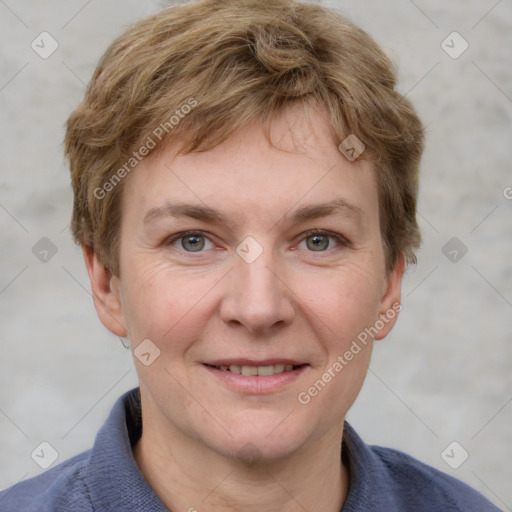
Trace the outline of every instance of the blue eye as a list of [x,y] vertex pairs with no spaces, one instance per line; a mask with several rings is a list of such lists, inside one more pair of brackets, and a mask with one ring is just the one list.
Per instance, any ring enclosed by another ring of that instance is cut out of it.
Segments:
[[[338,247],[349,247],[351,244],[346,238],[339,234],[317,230],[311,230],[304,234],[298,247],[313,252],[324,252]],[[171,238],[167,243],[172,246],[189,253],[199,253],[214,248],[213,242],[202,232],[192,232],[186,232],[178,233]]]
[[207,249],[213,247],[212,243],[205,235],[200,232],[190,232],[188,233],[180,233],[173,238],[173,239],[169,241],[169,245],[177,246],[178,248],[182,249],[187,252],[200,252],[204,249]]
[[200,235],[188,235],[188,236],[181,238],[181,244],[182,248],[188,251],[192,252],[196,252],[200,251],[204,248],[205,244],[205,240],[204,236]]
[[325,250],[329,247],[330,241],[329,236],[315,234],[307,237],[306,242],[308,249],[315,251],[321,251]]
[[337,246],[350,246],[349,242],[342,236],[337,234],[315,230],[308,232],[303,240],[308,250],[316,252],[322,252]]

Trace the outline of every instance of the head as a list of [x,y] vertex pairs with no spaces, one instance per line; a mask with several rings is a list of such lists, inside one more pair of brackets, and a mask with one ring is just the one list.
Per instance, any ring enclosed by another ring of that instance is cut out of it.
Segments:
[[[144,405],[157,422],[226,456],[237,454],[248,441],[256,445],[264,456],[283,456],[328,433],[345,414],[360,390],[369,362],[373,340],[385,337],[396,320],[402,274],[419,244],[416,208],[418,169],[423,143],[422,125],[408,101],[396,91],[396,75],[388,58],[367,34],[340,15],[321,6],[285,0],[250,0],[218,2],[208,0],[166,9],[130,27],[108,49],[97,68],[84,99],[68,120],[65,145],[70,164],[74,194],[73,235],[84,251],[99,317],[114,334],[128,337],[137,355],[137,347],[150,347],[145,363],[135,357]],[[265,385],[253,378],[241,383],[218,368],[245,360],[251,367],[290,364],[295,368]],[[365,148],[354,160],[337,148],[350,136]],[[292,410],[293,422],[281,422],[284,410]]]

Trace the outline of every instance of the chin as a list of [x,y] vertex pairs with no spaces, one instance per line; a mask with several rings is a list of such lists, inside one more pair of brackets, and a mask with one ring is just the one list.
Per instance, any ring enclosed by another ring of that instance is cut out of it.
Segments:
[[228,458],[240,460],[248,464],[252,464],[259,460],[274,461],[285,459],[291,456],[304,445],[311,436],[307,434],[310,430],[303,423],[287,421],[295,414],[287,412],[270,413],[266,410],[263,415],[256,412],[242,414],[238,417],[226,422],[229,427],[228,433],[218,426],[214,430],[209,431],[203,439],[212,450]]

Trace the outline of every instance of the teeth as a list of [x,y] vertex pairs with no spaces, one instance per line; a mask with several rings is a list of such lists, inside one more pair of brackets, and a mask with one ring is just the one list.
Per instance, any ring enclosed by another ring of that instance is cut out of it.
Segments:
[[257,376],[259,367],[249,366],[241,366],[241,373],[242,375],[251,376]]
[[259,376],[269,376],[274,375],[275,371],[275,370],[274,366],[270,365],[271,366],[260,366],[256,368],[258,377]]
[[258,366],[236,365],[231,365],[229,366],[223,365],[216,367],[222,371],[229,371],[236,374],[248,376],[270,376],[293,370],[293,365],[275,364],[277,365]]

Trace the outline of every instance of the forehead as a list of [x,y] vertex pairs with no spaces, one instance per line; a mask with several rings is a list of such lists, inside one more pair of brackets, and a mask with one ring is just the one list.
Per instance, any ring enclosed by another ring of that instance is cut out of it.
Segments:
[[156,217],[164,211],[172,214],[173,204],[190,205],[201,206],[202,215],[209,214],[213,218],[222,210],[230,217],[241,217],[275,218],[284,212],[301,209],[302,218],[306,219],[313,205],[338,202],[339,207],[352,216],[372,217],[378,215],[376,182],[372,166],[369,162],[361,159],[351,162],[339,151],[336,138],[329,124],[320,112],[295,106],[284,111],[272,122],[270,133],[272,144],[267,140],[262,124],[255,122],[238,131],[227,140],[208,151],[176,155],[178,145],[169,145],[141,162],[131,174],[123,192],[126,204],[137,205],[138,214],[147,220]]

